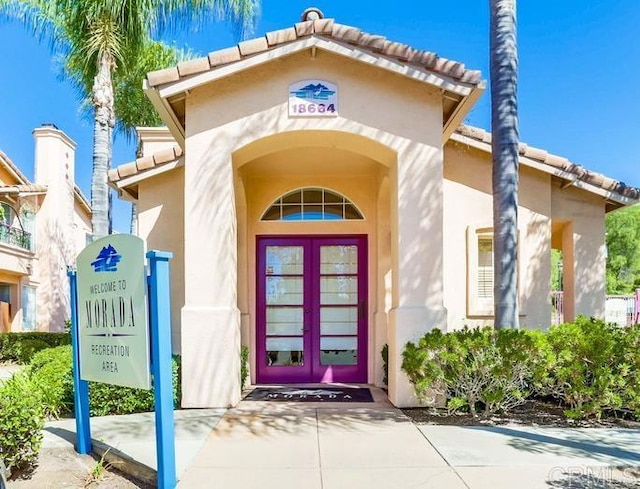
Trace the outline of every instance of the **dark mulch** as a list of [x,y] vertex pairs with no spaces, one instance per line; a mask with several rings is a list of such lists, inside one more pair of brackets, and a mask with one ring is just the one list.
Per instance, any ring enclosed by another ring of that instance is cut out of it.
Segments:
[[414,422],[420,424],[467,426],[474,425],[501,425],[510,424],[558,427],[607,428],[611,427],[640,429],[640,422],[630,419],[622,413],[613,413],[600,419],[575,420],[566,418],[563,413],[563,407],[545,400],[529,400],[506,414],[497,414],[488,416],[478,415],[474,417],[468,413],[448,414],[446,409],[428,408],[414,408],[401,410]]

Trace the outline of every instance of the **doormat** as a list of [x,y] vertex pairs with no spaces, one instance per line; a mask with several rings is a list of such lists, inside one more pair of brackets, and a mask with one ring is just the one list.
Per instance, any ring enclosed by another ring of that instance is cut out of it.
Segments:
[[265,388],[259,387],[255,389],[243,399],[247,401],[264,401],[287,402],[374,402],[372,395],[369,388],[340,388],[336,387],[306,388],[288,388],[284,387],[274,388]]

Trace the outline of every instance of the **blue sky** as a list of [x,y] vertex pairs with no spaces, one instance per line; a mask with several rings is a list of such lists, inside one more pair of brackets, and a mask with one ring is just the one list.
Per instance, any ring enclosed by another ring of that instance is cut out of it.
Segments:
[[[640,3],[636,0],[597,1],[571,0],[531,0],[518,2],[518,37],[520,61],[519,86],[520,133],[522,141],[568,158],[572,161],[631,185],[640,186],[640,121],[640,96],[634,93],[640,74],[640,41],[637,37],[637,27],[640,23]],[[76,180],[86,195],[90,196],[92,124],[81,117],[77,96],[69,83],[59,79],[59,65],[51,56],[46,45],[40,45],[20,24],[3,21],[0,25],[0,147],[29,177],[33,178],[33,128],[47,122],[54,123],[79,144],[76,153]],[[267,31],[292,26],[306,7],[314,5],[338,22],[351,25],[465,63],[467,67],[481,70],[488,81],[488,0],[375,2],[358,0],[332,1],[265,0],[256,36]],[[165,36],[166,40],[201,54],[233,44],[233,39],[224,23],[206,22],[196,30]],[[468,117],[466,122],[490,130],[489,96],[488,89]],[[117,136],[114,147],[114,166],[134,159],[134,143]],[[114,229],[128,233],[130,212],[127,204],[115,204]]]

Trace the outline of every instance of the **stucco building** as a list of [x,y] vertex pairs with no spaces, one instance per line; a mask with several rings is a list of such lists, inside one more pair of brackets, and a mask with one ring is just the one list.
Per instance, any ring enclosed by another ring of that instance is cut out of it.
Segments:
[[[382,384],[382,346],[389,344],[389,398],[397,407],[415,404],[412,387],[400,369],[402,348],[436,326],[445,330],[492,323],[492,214],[490,134],[460,123],[486,88],[480,74],[457,63],[324,18],[314,18],[147,76],[146,91],[168,127],[140,130],[144,156],[111,171],[110,180],[124,198],[138,203],[139,233],[150,249],[171,250],[173,346],[183,357],[183,407],[231,406],[240,400],[240,344],[249,346],[252,383],[348,382]],[[550,249],[563,249],[567,320],[578,314],[604,314],[605,276],[604,215],[610,210],[638,201],[638,190],[586,170],[562,158],[522,144],[520,154],[519,247],[521,324],[531,329],[550,325]]]
[[67,267],[75,265],[75,256],[86,244],[91,232],[91,216],[90,205],[74,182],[75,143],[64,133],[50,123],[34,130],[35,145],[34,182],[30,182],[21,170],[7,155],[0,151],[0,205],[2,209],[0,227],[0,332],[39,331],[62,331],[70,315]]

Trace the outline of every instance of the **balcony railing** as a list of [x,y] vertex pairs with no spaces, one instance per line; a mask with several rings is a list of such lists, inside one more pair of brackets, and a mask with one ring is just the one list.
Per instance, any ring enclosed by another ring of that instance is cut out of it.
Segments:
[[31,234],[19,228],[13,227],[0,222],[0,243],[4,243],[22,248],[26,250],[31,250]]

